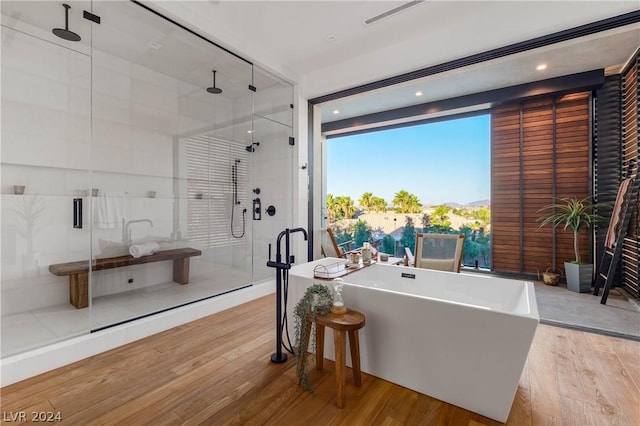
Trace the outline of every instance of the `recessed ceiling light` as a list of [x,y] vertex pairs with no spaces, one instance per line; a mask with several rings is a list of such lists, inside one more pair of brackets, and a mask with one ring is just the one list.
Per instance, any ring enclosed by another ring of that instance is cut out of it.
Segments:
[[162,46],[163,45],[159,43],[154,41],[149,41],[147,44],[148,47],[155,50],[159,50]]
[[546,69],[547,68],[547,64],[540,64],[536,66],[536,70],[541,71]]
[[333,109],[333,114],[338,114],[341,112],[339,110],[335,109],[334,111]]
[[248,135],[249,134],[252,134],[254,132],[251,130],[247,130]]
[[421,96],[424,94],[420,91],[416,91],[418,92],[415,92],[415,96]]

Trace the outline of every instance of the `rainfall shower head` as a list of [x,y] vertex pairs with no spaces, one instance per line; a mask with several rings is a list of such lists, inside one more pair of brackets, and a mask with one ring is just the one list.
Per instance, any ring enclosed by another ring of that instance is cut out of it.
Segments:
[[214,94],[218,94],[222,93],[222,89],[216,87],[216,70],[212,70],[213,74],[213,85],[214,86],[206,88],[207,92]]
[[81,37],[76,33],[69,30],[68,18],[70,6],[66,4],[61,5],[65,8],[65,29],[59,28],[55,28],[52,30],[53,34],[63,39],[76,42],[81,40]]

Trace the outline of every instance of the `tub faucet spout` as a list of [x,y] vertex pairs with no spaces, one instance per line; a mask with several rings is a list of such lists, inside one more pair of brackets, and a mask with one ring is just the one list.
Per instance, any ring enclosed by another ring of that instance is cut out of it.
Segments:
[[307,231],[303,228],[295,228],[290,230],[290,233],[300,232],[303,233],[304,240],[306,241],[308,240],[308,236]]
[[131,235],[131,231],[130,226],[134,223],[140,223],[145,222],[149,224],[152,229],[153,227],[153,222],[149,219],[144,219],[132,220],[125,223],[124,219],[122,220],[123,224],[123,243],[125,244],[129,244],[132,242]]

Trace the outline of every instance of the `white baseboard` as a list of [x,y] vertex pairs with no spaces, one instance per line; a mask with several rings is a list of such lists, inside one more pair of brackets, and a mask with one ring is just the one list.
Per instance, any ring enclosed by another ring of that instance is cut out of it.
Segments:
[[0,360],[0,386],[5,386],[72,363],[140,339],[230,308],[272,293],[276,290],[274,281],[267,281],[209,299],[96,332],[84,335],[19,354]]

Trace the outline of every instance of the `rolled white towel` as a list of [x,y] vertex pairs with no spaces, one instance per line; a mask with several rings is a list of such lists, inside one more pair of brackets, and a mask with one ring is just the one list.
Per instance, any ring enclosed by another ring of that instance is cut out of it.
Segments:
[[159,251],[160,247],[158,243],[154,242],[146,242],[148,243],[135,244],[130,246],[129,253],[135,258],[141,258],[139,257],[150,255],[157,251]]

